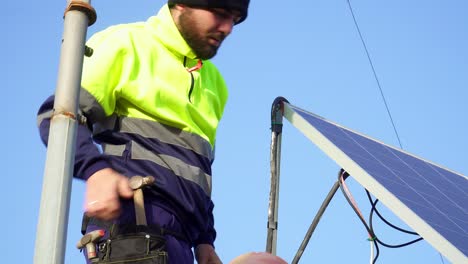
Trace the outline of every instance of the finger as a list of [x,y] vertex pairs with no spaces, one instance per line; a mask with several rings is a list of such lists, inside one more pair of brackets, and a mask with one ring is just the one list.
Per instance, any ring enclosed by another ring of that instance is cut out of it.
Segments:
[[88,205],[88,209],[87,209],[86,213],[88,216],[97,218],[106,221],[112,220],[116,218],[120,215],[120,206],[117,200],[113,201],[109,201],[106,203],[99,202],[99,201],[93,204]]
[[93,201],[85,203],[84,208],[86,215],[90,217],[95,217],[98,213],[100,209],[99,210],[98,204],[101,203],[97,200],[93,200]]
[[117,187],[118,189],[117,191],[119,195],[120,196],[124,198],[129,198],[133,197],[133,191],[130,187],[129,182],[127,178],[121,178],[123,179],[119,180]]
[[116,209],[118,210],[109,211],[98,214],[94,217],[96,217],[102,220],[106,221],[110,221],[116,219],[120,214],[120,209]]

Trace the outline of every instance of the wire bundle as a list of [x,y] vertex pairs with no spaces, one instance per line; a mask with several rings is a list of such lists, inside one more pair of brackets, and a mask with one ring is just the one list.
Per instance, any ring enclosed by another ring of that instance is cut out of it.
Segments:
[[[379,244],[386,247],[391,248],[399,248],[407,246],[422,240],[424,239],[421,237],[405,243],[393,245],[386,243],[379,239],[375,232],[373,228],[373,217],[374,213],[386,224],[391,227],[399,231],[407,234],[419,236],[419,234],[415,232],[409,231],[394,225],[387,220],[381,215],[376,206],[379,200],[377,199],[373,200],[368,190],[366,188],[366,193],[370,203],[372,207],[370,212],[369,219],[369,226],[367,223],[347,187],[345,181],[349,174],[341,168],[338,178],[338,181],[340,185],[340,188],[346,199],[353,209],[365,227],[369,235],[368,239],[371,243],[371,259],[370,263],[376,263],[379,256]],[[373,257],[373,251],[374,247],[376,252],[375,257]]]

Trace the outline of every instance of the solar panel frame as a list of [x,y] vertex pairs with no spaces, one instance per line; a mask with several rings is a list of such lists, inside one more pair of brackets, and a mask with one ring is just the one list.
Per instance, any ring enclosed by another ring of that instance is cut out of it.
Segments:
[[[295,127],[300,131],[320,149],[351,175],[356,181],[369,191],[409,226],[418,233],[431,245],[448,259],[454,263],[466,263],[467,258],[463,251],[466,253],[468,246],[464,246],[463,244],[468,244],[468,239],[461,238],[463,241],[455,241],[451,241],[441,233],[441,227],[436,225],[436,223],[429,223],[413,210],[418,209],[424,210],[423,206],[407,205],[412,202],[400,199],[402,195],[393,193],[387,189],[392,184],[399,184],[397,180],[391,183],[387,182],[383,184],[380,181],[387,179],[392,180],[395,175],[387,178],[377,177],[378,179],[369,172],[369,168],[363,168],[363,164],[368,167],[366,164],[373,163],[369,161],[359,161],[358,158],[365,159],[365,155],[358,155],[353,152],[352,157],[341,149],[349,148],[349,146],[344,146],[338,147],[335,143],[344,144],[349,144],[349,142],[338,142],[343,135],[324,135],[320,128],[315,127],[322,121],[334,126],[344,133],[351,133],[348,135],[355,135],[354,140],[370,141],[378,144],[372,146],[381,147],[383,151],[373,151],[379,155],[390,152],[385,161],[391,161],[397,163],[403,162],[402,157],[412,161],[417,160],[429,165],[426,169],[435,170],[435,173],[443,175],[445,173],[460,176],[460,179],[452,176],[451,180],[460,181],[453,185],[461,184],[459,192],[464,193],[468,190],[468,177],[447,169],[409,153],[386,144],[327,120],[319,116],[284,102],[284,117]],[[463,213],[456,218],[462,226],[461,230],[466,236],[467,224],[466,214],[468,202],[456,206],[461,206]],[[413,192],[419,193],[414,189],[414,182],[413,185],[404,186],[402,183],[396,188],[391,187],[392,190],[399,190]],[[452,190],[445,190],[444,195],[453,203],[455,198],[450,196]],[[307,118],[311,119],[315,119],[317,124],[313,125]],[[390,164],[380,164],[380,166],[394,166]],[[461,242],[463,249],[458,248],[454,243],[459,246]],[[417,167],[408,167],[416,172]],[[418,186],[429,183],[417,183]],[[410,178],[410,180],[416,180],[419,178]],[[467,195],[463,199],[468,200]],[[381,162],[382,159],[375,159]],[[392,156],[397,159],[392,160]]]

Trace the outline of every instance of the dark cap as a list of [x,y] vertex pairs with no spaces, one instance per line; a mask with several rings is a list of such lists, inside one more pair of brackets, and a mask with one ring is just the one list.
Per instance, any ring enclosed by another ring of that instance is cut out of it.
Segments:
[[168,4],[183,4],[188,6],[208,8],[221,8],[231,10],[236,10],[240,12],[241,18],[235,23],[237,24],[241,23],[246,19],[248,12],[248,6],[250,0],[168,0]]

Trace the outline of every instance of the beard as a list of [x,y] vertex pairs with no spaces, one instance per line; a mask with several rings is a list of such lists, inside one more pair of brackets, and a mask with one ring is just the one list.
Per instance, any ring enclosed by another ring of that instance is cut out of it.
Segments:
[[[181,14],[179,18],[179,30],[182,36],[197,56],[199,59],[205,60],[213,58],[216,54],[219,47],[226,36],[222,33],[211,33],[204,30],[192,14],[191,10],[187,10],[187,11]],[[210,44],[209,40],[213,38],[219,41],[219,44],[217,45]]]

